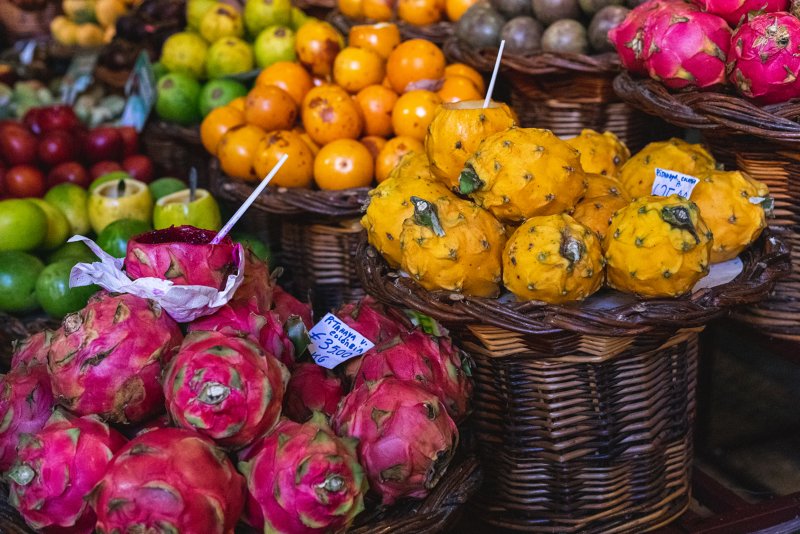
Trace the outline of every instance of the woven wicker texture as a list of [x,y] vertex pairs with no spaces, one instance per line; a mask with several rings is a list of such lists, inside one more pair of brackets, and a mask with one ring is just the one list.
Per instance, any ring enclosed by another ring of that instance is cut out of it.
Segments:
[[[416,39],[422,39],[430,41],[440,45],[444,44],[453,34],[453,23],[445,21],[425,26],[416,26],[405,22],[401,20],[394,20],[393,22],[397,25],[403,40]],[[364,24],[372,24],[376,22],[371,20],[355,20],[349,18],[337,10],[330,12],[326,19],[330,23],[346,36],[348,35],[351,27],[355,25]]]
[[198,183],[200,187],[207,187],[209,182],[208,172],[210,156],[202,146],[198,127],[184,127],[161,121],[149,121],[140,137],[146,152],[156,166],[158,176],[173,176],[187,180],[190,168],[195,168],[198,173]]
[[33,37],[50,35],[49,23],[60,11],[57,3],[48,3],[43,10],[27,11],[22,9],[9,0],[0,0],[0,43],[6,41],[9,46],[16,40]]
[[722,93],[704,92],[671,93],[656,81],[634,79],[624,72],[615,79],[614,86],[621,97],[642,110],[679,126],[701,129],[714,156],[728,168],[739,168],[768,185],[775,200],[775,217],[770,221],[770,225],[783,231],[785,240],[792,246],[793,274],[778,283],[773,295],[764,301],[735,313],[734,317],[777,337],[800,341],[800,185],[795,178],[800,175],[800,124],[790,119],[800,115],[800,104],[786,103],[761,108],[739,97]]

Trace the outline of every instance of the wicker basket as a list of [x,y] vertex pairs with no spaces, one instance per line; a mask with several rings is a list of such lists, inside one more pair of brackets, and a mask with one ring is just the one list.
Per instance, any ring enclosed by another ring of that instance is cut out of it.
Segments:
[[[515,56],[504,54],[501,63],[501,72],[510,85],[512,106],[519,115],[522,126],[548,129],[560,136],[568,137],[577,135],[586,128],[598,131],[612,131],[621,138],[632,151],[636,151],[652,140],[670,137],[674,129],[661,121],[636,110],[618,98],[613,89],[613,79],[620,69],[616,54],[603,54],[592,56],[543,53],[531,56]],[[478,52],[454,37],[444,44],[445,53],[452,60],[466,63],[484,73],[492,73],[496,59],[496,50]]]
[[[353,301],[365,296],[355,269],[355,253],[364,231],[359,222],[363,205],[367,197],[368,187],[338,191],[324,191],[305,189],[270,188],[252,204],[249,229],[262,235],[266,233],[271,249],[278,255],[278,262],[284,269],[280,283],[296,296],[305,297],[310,295],[318,315],[325,313],[345,302]],[[219,170],[218,163],[215,159],[211,165],[211,189],[216,196],[238,207],[253,191],[253,184],[227,178]]]
[[625,302],[611,309],[590,304],[553,306],[535,302],[511,303],[444,292],[427,292],[410,278],[397,276],[373,248],[363,245],[359,251],[359,273],[368,292],[386,303],[414,309],[440,320],[448,326],[476,361],[473,423],[486,482],[473,504],[480,509],[482,519],[495,526],[529,532],[643,532],[674,520],[688,506],[698,344],[698,333],[708,321],[726,314],[732,306],[759,301],[789,269],[788,247],[776,237],[765,236],[743,256],[744,271],[732,282],[678,299]]
[[[454,23],[445,21],[425,26],[416,26],[405,22],[401,20],[394,20],[393,22],[397,25],[403,40],[416,39],[423,39],[437,44],[442,46],[453,34]],[[346,36],[354,25],[365,24],[372,24],[376,22],[372,20],[355,20],[348,17],[337,10],[332,10],[325,19]]]
[[162,176],[172,176],[186,180],[191,168],[196,168],[198,175],[198,183],[200,187],[209,187],[209,177],[208,173],[210,156],[202,145],[198,127],[185,127],[161,121],[149,121],[140,137],[144,144],[147,155],[152,159],[157,169],[158,174]]
[[48,35],[50,31],[49,26],[51,21],[59,13],[58,3],[48,3],[43,10],[33,11],[28,11],[21,9],[9,0],[0,0],[0,45],[4,42],[9,46],[17,40]]
[[800,103],[796,102],[759,107],[737,96],[722,93],[702,92],[671,93],[655,81],[634,79],[624,72],[615,81],[615,88],[619,95],[634,106],[680,127],[699,129],[715,157],[727,166],[741,169],[769,186],[771,194],[775,200],[775,218],[770,221],[770,225],[785,232],[785,239],[792,245],[793,273],[777,285],[774,295],[758,304],[736,312],[734,317],[768,334],[794,341],[800,341],[800,184],[797,180],[800,175],[800,124],[793,119],[800,116]]

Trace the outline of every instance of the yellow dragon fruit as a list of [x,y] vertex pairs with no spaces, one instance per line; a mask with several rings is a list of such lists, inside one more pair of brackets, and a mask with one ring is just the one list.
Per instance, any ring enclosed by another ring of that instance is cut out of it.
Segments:
[[369,203],[361,222],[367,232],[369,243],[378,250],[392,267],[397,268],[401,262],[400,235],[404,221],[413,214],[414,209],[410,200],[413,195],[434,201],[440,197],[455,198],[449,190],[431,177],[426,154],[412,153],[402,159],[399,165],[390,173],[389,177],[369,193]]
[[509,239],[503,255],[503,276],[505,287],[521,300],[537,300],[555,304],[584,299],[598,290],[602,286],[604,263],[601,244],[596,235],[588,228],[579,223],[568,214],[532,217],[519,227]]
[[690,175],[695,177],[704,175],[715,169],[716,163],[713,157],[702,145],[688,143],[676,137],[669,140],[650,143],[626,162],[621,169],[619,178],[627,192],[632,198],[636,198],[650,195],[655,175],[655,169],[660,168]]
[[714,236],[711,254],[711,264],[733,259],[751,243],[757,239],[766,226],[766,216],[763,203],[768,201],[769,190],[766,185],[739,171],[714,171],[695,185],[691,197],[700,209],[701,214]]
[[585,129],[577,136],[566,141],[580,152],[580,160],[584,171],[588,173],[595,173],[605,176],[616,177],[622,167],[630,157],[630,152],[626,145],[613,133],[608,131],[601,133],[589,129]]
[[402,267],[425,288],[431,290],[448,290],[476,296],[490,297],[498,295],[501,278],[501,256],[506,237],[504,227],[488,212],[471,203],[451,195],[434,200],[412,197],[413,215],[404,222],[401,235]]
[[570,211],[586,191],[586,176],[580,165],[579,152],[547,130],[530,128],[512,128],[487,137],[468,160],[459,180],[459,192],[469,196],[480,206],[486,209],[504,223],[519,223],[532,216],[557,214]]
[[630,199],[620,183],[616,178],[595,174],[587,174],[588,184],[586,195],[576,206],[572,214],[573,218],[596,233],[602,240],[610,223],[611,216],[618,210],[630,204]]
[[506,130],[516,124],[516,118],[512,110],[505,104],[492,101],[485,109],[482,100],[473,100],[454,103],[444,103],[437,111],[428,129],[425,141],[425,149],[431,164],[431,171],[434,177],[444,183],[448,188],[457,189],[459,184],[459,176],[467,159],[471,156],[486,137],[494,133]]
[[587,178],[588,184],[584,198],[595,198],[610,195],[620,197],[628,201],[632,200],[618,178],[610,176],[604,176],[599,174],[587,173]]
[[606,256],[608,285],[621,291],[633,293],[645,297],[675,297],[690,291],[696,282],[708,274],[713,235],[701,217],[699,207],[692,201],[675,195],[668,197],[647,196],[637,199],[614,215],[603,244]]

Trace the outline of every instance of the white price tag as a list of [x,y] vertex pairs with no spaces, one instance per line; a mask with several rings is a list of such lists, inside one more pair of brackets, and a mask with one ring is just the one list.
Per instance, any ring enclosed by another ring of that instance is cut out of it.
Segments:
[[665,197],[673,195],[678,195],[684,198],[689,199],[694,188],[699,181],[696,177],[665,169],[655,168],[655,177],[651,192],[652,195]]
[[314,360],[318,365],[331,370],[338,365],[350,359],[362,355],[375,345],[344,323],[333,314],[327,313],[309,332],[311,343],[309,349]]

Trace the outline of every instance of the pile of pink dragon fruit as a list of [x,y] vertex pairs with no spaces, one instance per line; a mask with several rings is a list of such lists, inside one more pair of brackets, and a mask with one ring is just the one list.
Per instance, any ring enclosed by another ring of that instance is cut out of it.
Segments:
[[[30,527],[44,532],[77,533],[141,532],[231,534],[242,522],[262,532],[287,533],[344,532],[366,506],[389,506],[403,499],[424,499],[447,471],[459,440],[458,425],[467,415],[472,387],[467,364],[446,335],[431,335],[414,326],[403,313],[385,308],[370,298],[343,306],[335,315],[376,345],[369,352],[330,371],[312,362],[306,349],[312,320],[311,308],[285,292],[270,277],[268,267],[247,250],[244,282],[227,305],[188,324],[178,324],[154,302],[129,294],[97,293],[82,311],[66,316],[58,330],[41,332],[15,345],[11,370],[0,378],[0,466],[10,487],[9,500]],[[166,276],[175,283],[224,284],[235,248],[230,239],[209,246],[210,236],[176,237],[174,228],[133,238],[125,262],[129,276]]]
[[789,0],[695,0],[688,2],[681,0],[649,0],[631,11],[622,24],[612,30],[609,34],[624,67],[633,73],[647,75],[671,89],[719,89],[726,85],[759,104],[774,104],[800,97],[800,20],[789,11]]

